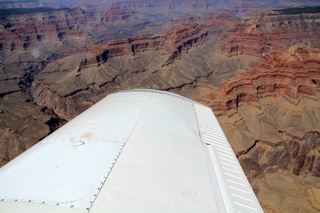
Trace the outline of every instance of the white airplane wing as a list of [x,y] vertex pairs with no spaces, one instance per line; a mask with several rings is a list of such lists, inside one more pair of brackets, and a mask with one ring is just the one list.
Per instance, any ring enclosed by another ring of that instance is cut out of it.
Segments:
[[92,213],[109,212],[244,212],[263,212],[226,138],[211,109],[184,97],[169,93],[150,90],[130,90],[111,94],[0,169],[0,212],[9,213],[69,213],[88,212]]

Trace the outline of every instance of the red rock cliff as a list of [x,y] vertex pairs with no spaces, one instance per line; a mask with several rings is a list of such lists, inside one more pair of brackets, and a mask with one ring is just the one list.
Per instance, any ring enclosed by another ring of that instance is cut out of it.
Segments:
[[34,46],[35,42],[46,40],[50,40],[61,41],[64,37],[69,36],[81,35],[83,33],[81,31],[83,27],[80,23],[85,23],[89,22],[88,15],[85,11],[79,8],[68,10],[55,10],[49,13],[34,13],[24,14],[12,16],[7,16],[0,20],[0,50],[4,49],[4,50],[25,49]]
[[[320,91],[320,49],[316,48],[311,48],[304,46],[292,46],[287,52],[281,53],[270,53],[259,60],[259,62],[252,64],[248,71],[243,75],[239,75],[229,80],[221,85],[217,93],[212,94],[215,100],[213,107],[214,111],[223,113],[231,109],[237,109],[241,104],[245,103],[256,102],[260,99],[270,96],[278,95],[282,95],[288,100],[293,102],[300,96],[306,97],[312,99],[318,99]],[[224,100],[222,102],[218,100]]]
[[100,63],[107,60],[108,58],[116,56],[132,54],[133,55],[137,52],[148,50],[157,50],[162,49],[167,51],[171,56],[168,61],[172,61],[173,58],[177,57],[183,51],[187,51],[193,45],[197,43],[201,43],[208,35],[207,30],[202,28],[199,24],[182,24],[175,27],[164,35],[154,36],[137,36],[127,39],[116,40],[110,41],[103,45],[89,45],[87,48],[90,53],[97,54],[97,61]]
[[318,13],[313,14],[309,13],[301,14],[282,14],[278,12],[265,12],[261,13],[257,13],[245,19],[240,23],[235,25],[234,27],[230,29],[222,43],[221,50],[226,54],[230,56],[236,55],[247,54],[258,56],[261,56],[267,53],[277,51],[283,51],[294,44],[306,45],[312,47],[319,46],[320,36],[319,32],[320,30],[320,14]]

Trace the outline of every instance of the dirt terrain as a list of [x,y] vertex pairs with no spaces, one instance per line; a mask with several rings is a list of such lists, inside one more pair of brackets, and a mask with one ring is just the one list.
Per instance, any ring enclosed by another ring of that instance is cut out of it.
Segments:
[[[320,7],[301,7],[302,1],[224,1],[206,0],[193,2],[189,1],[160,1],[137,1],[107,1],[103,7],[96,7],[94,1],[72,8],[56,7],[60,2],[26,2],[17,6],[16,2],[8,3],[1,8],[16,8],[6,10],[0,21],[0,164],[3,165],[71,119],[110,93],[125,89],[137,88],[156,89],[177,93],[207,105],[213,109],[261,204],[266,212],[320,211],[320,154],[319,150],[320,142]],[[316,5],[316,1],[302,2],[311,6]],[[48,10],[45,6],[55,7]]]

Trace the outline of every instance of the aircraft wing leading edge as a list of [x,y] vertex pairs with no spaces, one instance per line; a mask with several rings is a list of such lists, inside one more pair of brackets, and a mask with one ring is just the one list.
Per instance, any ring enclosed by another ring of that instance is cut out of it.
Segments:
[[96,213],[103,212],[263,212],[218,122],[210,108],[178,95],[152,90],[128,90],[109,95],[0,169],[0,212],[22,213],[53,212],[69,213],[84,212]]

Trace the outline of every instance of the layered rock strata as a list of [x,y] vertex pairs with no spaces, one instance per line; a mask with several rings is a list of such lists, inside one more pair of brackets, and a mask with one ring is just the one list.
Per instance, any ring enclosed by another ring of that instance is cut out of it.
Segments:
[[207,95],[201,99],[206,104],[212,106],[225,133],[245,172],[251,183],[262,206],[266,212],[301,211],[316,212],[319,208],[318,202],[319,190],[320,152],[319,154],[320,130],[319,126],[320,118],[320,89],[319,85],[320,67],[320,49],[296,45],[283,52],[276,52],[270,53],[253,63],[247,68],[239,70],[235,76],[225,81],[216,87],[200,86],[199,90]]
[[0,21],[0,50],[7,50],[12,51],[17,49],[21,50],[25,50],[29,47],[35,46],[35,43],[45,40],[62,41],[66,37],[81,35],[81,30],[83,30],[81,23],[88,23],[89,21],[88,16],[83,9],[78,8],[76,9],[53,10],[50,12],[39,12],[17,15],[10,15],[3,17]]
[[[275,171],[282,168],[296,175],[308,175],[319,177],[320,156],[318,151],[320,138],[319,120],[320,112],[319,104],[320,98],[320,49],[303,46],[294,46],[285,52],[270,53],[251,65],[251,67],[220,85],[220,88],[211,94],[211,105],[214,111],[219,117],[233,146],[234,150],[246,173],[248,178],[254,179],[262,175],[266,172]],[[238,133],[234,133],[234,128],[238,129]]]
[[[4,68],[1,95],[1,123],[0,139],[3,143],[1,158],[5,162],[30,146],[21,142],[26,138],[34,142],[49,132],[48,123],[52,126],[60,122],[54,119],[56,113],[63,117],[72,118],[108,94],[118,90],[134,88],[148,88],[166,90],[178,93],[211,106],[216,112],[226,134],[265,210],[272,212],[280,212],[293,209],[310,212],[317,207],[317,200],[319,161],[319,125],[320,121],[319,94],[319,51],[317,42],[319,29],[318,14],[305,13],[300,15],[277,12],[260,13],[244,19],[241,23],[227,11],[204,15],[180,16],[150,27],[160,17],[153,13],[155,20],[147,22],[139,12],[133,10],[100,12],[95,19],[87,18],[90,10],[82,9],[85,18],[89,23],[78,23],[79,29],[76,33],[63,36],[61,40],[55,34],[50,44],[47,39],[34,42],[45,46],[35,48],[31,44],[26,50],[16,49],[3,49],[1,53]],[[36,68],[40,73],[34,73],[35,82],[30,71]],[[18,110],[18,106],[27,109],[29,117],[24,114],[26,110]],[[31,52],[36,53],[37,57],[26,57]],[[14,69],[8,69],[13,62],[18,66]],[[132,30],[123,28],[130,22]],[[55,54],[48,57],[44,49]],[[65,12],[61,19],[66,23]],[[36,128],[38,134],[30,135]],[[26,123],[18,122],[25,117]],[[271,200],[264,194],[273,195]],[[301,35],[301,41],[294,38]],[[220,85],[221,79],[226,81]],[[72,47],[68,49],[69,41]],[[185,22],[190,24],[178,25]],[[28,69],[21,68],[26,65]]]
[[[284,53],[271,53],[263,57],[257,62],[252,65],[249,72],[246,72],[246,75],[240,75],[220,86],[224,89],[220,89],[218,94],[213,94],[212,98],[216,100],[212,106],[215,112],[221,113],[236,109],[243,103],[250,103],[258,102],[260,98],[273,97],[275,94],[284,96],[289,102],[295,103],[295,100],[301,98],[307,98],[315,100],[319,100],[320,84],[320,49],[316,48],[311,48],[304,46],[294,46]],[[224,102],[218,102],[223,98]]]
[[[53,109],[59,114],[68,117],[72,117],[84,110],[94,103],[94,100],[89,101],[90,97],[99,95],[118,88],[124,88],[124,82],[129,82],[138,75],[145,75],[138,84],[132,83],[135,86],[152,88],[156,85],[164,84],[160,88],[169,88],[185,84],[184,80],[191,81],[198,75],[205,75],[206,71],[190,72],[189,76],[174,80],[169,80],[171,75],[168,66],[171,63],[184,52],[188,51],[192,46],[201,44],[208,35],[206,31],[196,24],[188,24],[174,27],[170,32],[162,36],[146,37],[137,37],[109,42],[105,45],[98,46],[92,45],[88,47],[89,53],[84,53],[76,54],[66,57],[47,65],[45,69],[37,76],[33,89],[35,98],[38,104],[47,106]],[[146,73],[150,73],[149,78]]]
[[319,41],[320,37],[319,33],[320,29],[320,13],[287,14],[273,11],[275,12],[265,12],[257,13],[245,19],[240,23],[231,28],[222,43],[221,48],[222,51],[229,56],[248,54],[258,56],[262,56],[268,53],[278,51],[282,51],[295,44],[304,45],[312,47],[316,47],[320,45]]
[[153,36],[138,36],[127,39],[116,40],[110,41],[106,44],[102,45],[89,45],[87,48],[88,52],[92,53],[97,55],[98,63],[108,58],[116,56],[134,54],[138,52],[149,50],[164,50],[173,55],[177,55],[183,51],[187,51],[191,47],[198,42],[202,42],[208,35],[208,32],[200,26],[196,24],[186,24],[182,25],[176,26],[165,35]]

